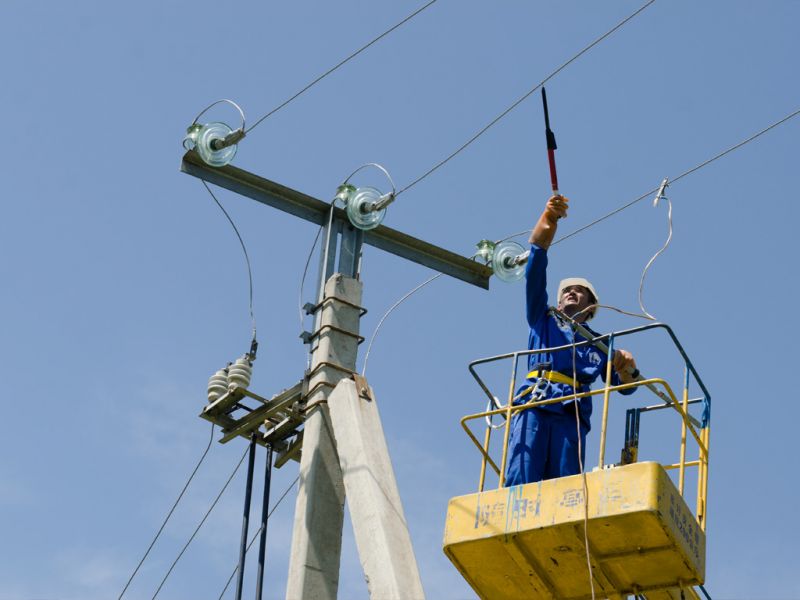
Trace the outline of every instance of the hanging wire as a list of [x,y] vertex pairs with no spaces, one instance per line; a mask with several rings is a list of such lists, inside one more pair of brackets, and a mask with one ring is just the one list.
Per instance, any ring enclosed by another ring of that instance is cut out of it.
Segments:
[[569,65],[612,34],[655,2],[655,0],[649,0],[637,10],[581,50],[549,74],[545,78],[507,108],[456,150],[431,168],[422,175],[396,193],[397,197],[426,178],[464,150],[524,101]]
[[212,422],[210,437],[208,443],[199,460],[162,523],[153,539],[139,562],[127,581],[117,600],[121,600],[136,575],[155,544],[182,498],[187,489],[207,455],[210,449],[213,439],[215,425]]
[[232,227],[239,241],[244,254],[247,268],[249,288],[249,312],[251,320],[252,332],[252,340],[256,341],[256,321],[253,308],[253,283],[251,265],[248,253],[242,237],[237,227],[229,214],[204,180],[201,180],[201,182],[225,216]]
[[[304,316],[303,303],[304,285],[311,259],[322,231],[327,228],[329,237],[332,233],[333,216],[338,196],[332,200],[330,208],[328,212],[328,217],[327,224],[320,225],[311,248],[308,255],[305,265],[299,288],[298,303],[299,316],[300,320],[301,338],[304,330]],[[311,366],[311,345],[309,345],[306,368],[309,369]]]
[[434,4],[437,0],[430,0],[430,1],[378,36],[329,69],[279,105],[260,118],[244,132],[248,133],[266,119],[283,108],[302,94],[365,50],[398,28],[429,7]]
[[649,320],[657,320],[653,317],[647,316],[643,314],[630,312],[611,305],[602,304],[598,303],[594,303],[577,312],[572,317],[576,318],[585,312],[592,309],[601,308],[612,310],[624,315]]
[[246,449],[233,471],[196,528],[171,565],[152,597],[151,600],[155,600],[160,591],[175,567],[205,522],[208,517],[215,507],[223,494],[234,477],[248,453],[250,449]]
[[301,331],[302,331],[304,322],[305,314],[303,307],[304,284],[312,257],[320,236],[324,228],[324,225],[318,228],[317,232],[308,255],[300,282],[298,307]]
[[[590,557],[590,549],[588,535],[588,523],[589,519],[588,506],[588,485],[582,453],[583,449],[582,446],[579,404],[577,397],[573,402],[575,411],[577,434],[577,447],[579,467],[582,480],[582,484],[584,497],[584,512],[583,516],[584,542],[591,594],[592,600],[595,600],[595,593],[593,573]],[[573,393],[577,394],[578,388],[576,357],[576,350],[575,330],[573,327],[572,332],[572,360],[573,382],[572,380]]]
[[672,202],[664,195],[661,189],[654,201],[655,208],[662,197],[668,202],[668,236],[665,243],[652,257],[645,266],[641,276],[638,294],[639,305],[643,315],[653,320],[657,319],[645,309],[643,302],[643,292],[645,277],[649,269],[659,255],[664,252],[670,243],[673,235],[672,212]]
[[[273,512],[277,509],[280,504],[292,488],[299,480],[300,476],[298,475],[292,483],[287,488],[269,512],[267,518],[271,517]],[[238,565],[236,565],[227,581],[225,586],[219,596],[218,600],[222,600],[223,597],[234,577],[238,571]],[[245,552],[249,551],[263,528],[259,527],[258,531],[255,532],[246,549]]]
[[391,306],[382,317],[378,323],[372,335],[365,354],[365,357],[362,369],[362,377],[366,376],[367,363],[373,343],[385,319],[390,315],[392,311],[413,294],[436,279],[443,275],[443,273],[437,273],[418,285],[407,293]]

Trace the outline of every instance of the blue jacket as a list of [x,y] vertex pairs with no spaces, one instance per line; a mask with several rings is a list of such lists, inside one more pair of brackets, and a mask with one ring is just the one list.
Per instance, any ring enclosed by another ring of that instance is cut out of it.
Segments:
[[[569,324],[548,313],[548,307],[546,285],[547,251],[533,244],[526,268],[526,297],[527,319],[530,329],[527,347],[532,350],[561,346],[585,340],[580,334],[573,334]],[[577,381],[579,382],[578,392],[587,392],[599,375],[604,380],[608,361],[606,355],[591,345],[575,347]],[[567,349],[553,353],[549,352],[529,356],[528,365],[530,370],[534,370],[539,363],[550,363],[550,369],[572,378],[573,374],[572,358],[573,350]],[[592,397],[580,399],[580,418],[587,432],[590,428],[590,418],[592,411]],[[571,386],[557,383],[552,383],[546,395],[547,398],[562,397],[573,394]],[[572,402],[566,404],[558,403],[543,406],[539,410],[573,414]],[[617,385],[621,383],[616,372],[612,370],[612,385]],[[635,388],[619,392],[623,394],[632,394]]]

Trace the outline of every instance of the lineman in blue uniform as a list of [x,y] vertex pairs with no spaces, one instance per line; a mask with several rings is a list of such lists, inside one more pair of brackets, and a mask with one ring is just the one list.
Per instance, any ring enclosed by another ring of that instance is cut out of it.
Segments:
[[[512,418],[505,483],[509,486],[580,473],[580,468],[585,456],[585,440],[590,427],[592,399],[588,397],[580,399],[578,406],[579,419],[576,419],[575,401],[560,402],[522,411]],[[566,216],[568,200],[562,196],[553,196],[549,200],[530,237],[531,250],[526,269],[527,318],[530,329],[528,348],[533,350],[567,345],[584,339],[578,334],[574,334],[568,322],[548,312],[546,284],[547,251],[555,235],[558,219]],[[523,389],[533,386],[540,400],[573,395],[573,348],[552,353],[548,352],[529,356],[529,377]],[[594,316],[598,299],[592,285],[584,279],[572,278],[560,282],[557,298],[558,308],[577,322],[584,324]],[[574,348],[578,392],[587,392],[598,376],[605,378],[607,356],[591,345]],[[612,363],[612,385],[633,381],[636,374],[636,364],[631,354],[624,350],[616,350]],[[521,404],[530,401],[533,395],[529,392],[514,403]],[[620,393],[631,394],[636,388],[631,388]]]

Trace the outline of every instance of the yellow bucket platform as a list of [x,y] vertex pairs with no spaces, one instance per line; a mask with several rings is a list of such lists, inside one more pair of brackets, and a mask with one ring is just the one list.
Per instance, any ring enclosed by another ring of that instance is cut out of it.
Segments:
[[[492,490],[453,498],[449,503],[444,538],[444,551],[479,596],[487,600],[550,598],[569,600],[591,597],[584,536],[584,489],[581,475],[577,475],[530,484]],[[681,597],[677,590],[703,584],[705,576],[705,534],[662,466],[654,462],[642,462],[587,473],[588,501],[588,537],[595,592],[598,598],[640,594],[652,598]]]

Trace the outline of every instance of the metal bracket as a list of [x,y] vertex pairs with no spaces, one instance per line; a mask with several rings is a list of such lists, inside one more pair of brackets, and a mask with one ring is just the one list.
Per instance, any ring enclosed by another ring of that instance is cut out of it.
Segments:
[[370,393],[370,389],[366,378],[357,373],[353,373],[352,377],[356,384],[356,388],[358,393],[360,397],[368,401],[374,401]]

